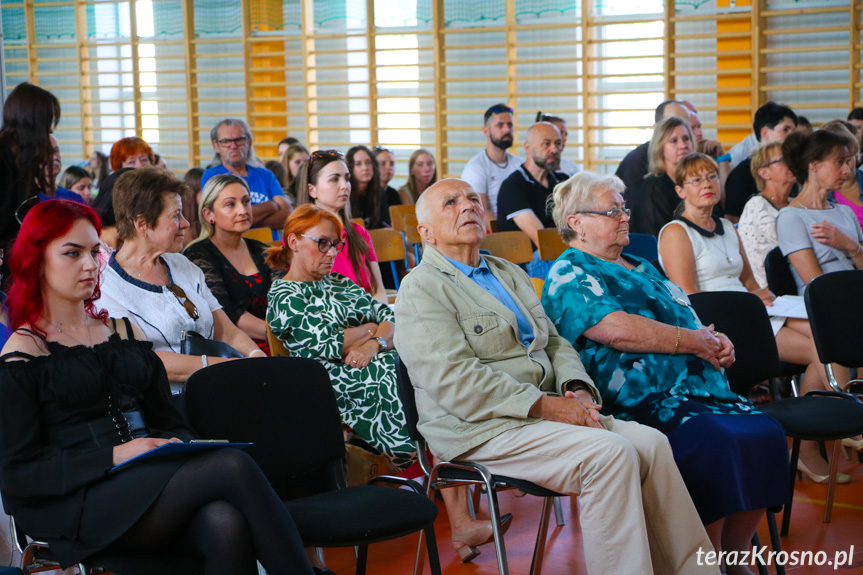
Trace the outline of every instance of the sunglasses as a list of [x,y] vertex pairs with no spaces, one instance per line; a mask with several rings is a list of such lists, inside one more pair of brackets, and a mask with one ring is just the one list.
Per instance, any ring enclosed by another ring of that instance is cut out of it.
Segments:
[[332,150],[318,150],[311,153],[309,163],[311,167],[315,159],[325,159],[330,158],[341,159],[345,156],[341,151],[330,149]]
[[198,320],[200,316],[196,307],[193,302],[190,301],[185,292],[181,287],[172,283],[170,283],[166,286],[182,304],[190,318],[194,320]]
[[514,109],[503,104],[499,104],[490,108],[485,112],[484,117],[484,123],[487,123],[489,119],[492,115],[506,112],[512,114]]

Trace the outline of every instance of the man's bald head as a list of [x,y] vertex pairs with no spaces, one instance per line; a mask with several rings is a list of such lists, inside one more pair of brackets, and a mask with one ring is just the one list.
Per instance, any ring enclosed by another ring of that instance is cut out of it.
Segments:
[[448,178],[437,182],[420,195],[416,205],[416,213],[418,224],[418,230],[425,241],[445,253],[454,246],[473,246],[477,249],[485,234],[485,226],[482,203],[478,195],[468,183],[460,179]]
[[561,152],[563,148],[560,130],[553,124],[549,122],[538,122],[531,126],[526,134],[525,147],[528,159],[526,163],[528,170],[533,164],[542,169],[555,172],[559,169]]

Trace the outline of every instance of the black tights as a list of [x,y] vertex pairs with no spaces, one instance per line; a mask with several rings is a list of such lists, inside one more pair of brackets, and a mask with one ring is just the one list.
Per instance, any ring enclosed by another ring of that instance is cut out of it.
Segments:
[[233,449],[222,449],[194,457],[180,467],[150,508],[114,545],[114,550],[151,551],[158,549],[196,548],[205,558],[207,574],[257,575],[256,559],[260,561],[270,575],[297,574],[311,575],[312,571],[305,554],[301,538],[287,509],[272,489],[258,465],[243,452]]

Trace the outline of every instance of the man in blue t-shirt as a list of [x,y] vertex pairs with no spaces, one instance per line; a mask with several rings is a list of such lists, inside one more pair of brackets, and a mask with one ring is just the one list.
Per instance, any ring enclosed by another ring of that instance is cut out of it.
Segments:
[[208,179],[214,175],[230,173],[241,177],[248,183],[251,193],[251,199],[254,227],[267,227],[281,231],[291,210],[290,206],[276,177],[268,169],[248,165],[252,143],[252,135],[249,127],[244,121],[237,119],[223,119],[211,131],[212,145],[221,164],[206,170],[202,176],[201,187],[203,189]]

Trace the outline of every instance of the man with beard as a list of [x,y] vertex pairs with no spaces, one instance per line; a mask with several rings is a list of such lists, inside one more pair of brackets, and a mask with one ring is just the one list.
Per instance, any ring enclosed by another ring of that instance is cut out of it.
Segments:
[[[548,122],[539,122],[530,127],[526,135],[525,148],[527,155],[526,161],[501,183],[498,199],[498,231],[522,230],[531,238],[534,246],[538,246],[538,229],[555,227],[550,208],[547,203],[556,185],[568,179],[567,174],[559,171],[562,142],[560,132],[556,126]],[[548,262],[539,261],[538,251],[534,251],[534,261],[528,264],[528,274],[532,277],[545,278]]]
[[486,228],[490,229],[490,221],[497,216],[498,193],[502,182],[523,163],[521,159],[506,152],[513,144],[514,136],[512,109],[505,104],[499,103],[487,109],[484,115],[484,125],[483,132],[487,139],[487,147],[465,165],[461,178],[465,181],[477,192],[482,200],[485,212]]
[[252,151],[252,137],[249,126],[243,121],[236,119],[223,119],[211,131],[211,139],[216,158],[221,163],[206,170],[202,176],[201,183],[202,191],[208,179],[215,175],[230,173],[242,177],[250,187],[253,221],[253,227],[267,227],[277,230],[281,230],[291,210],[280,185],[273,173],[263,167],[251,165],[254,155]]

